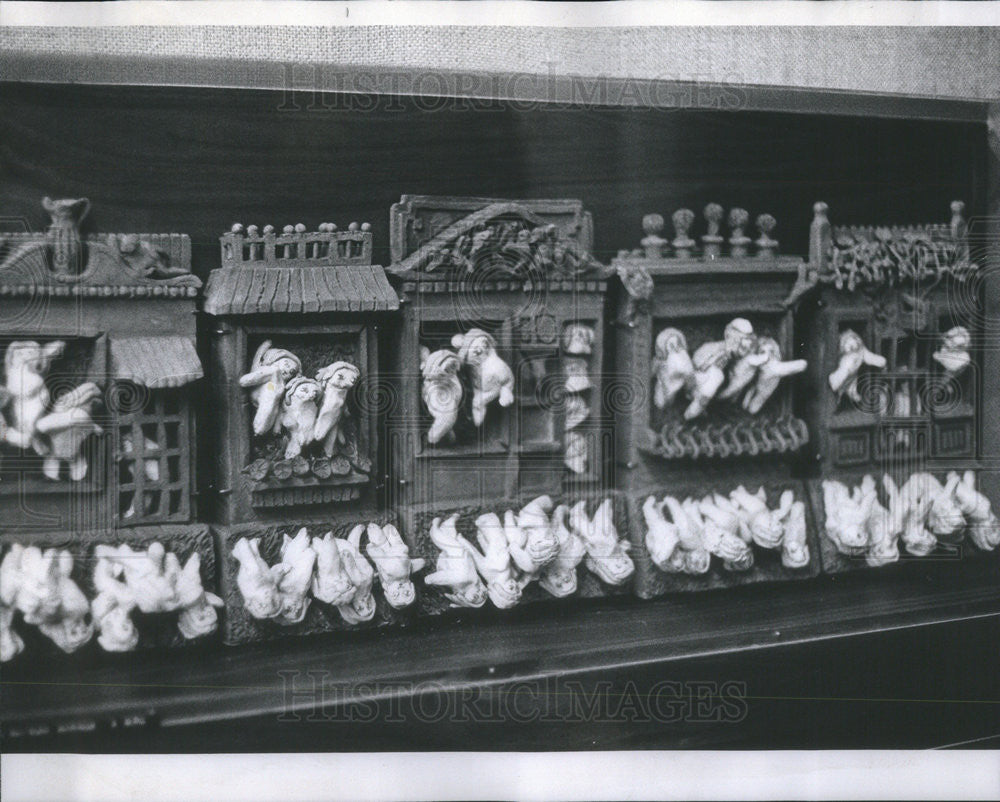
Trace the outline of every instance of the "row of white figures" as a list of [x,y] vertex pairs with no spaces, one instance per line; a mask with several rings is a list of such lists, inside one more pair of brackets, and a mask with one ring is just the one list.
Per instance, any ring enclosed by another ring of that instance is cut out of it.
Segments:
[[809,563],[810,555],[806,537],[805,503],[795,500],[793,491],[787,490],[781,494],[778,509],[769,509],[763,488],[752,494],[741,485],[727,497],[716,492],[701,499],[687,498],[682,502],[668,495],[659,501],[653,496],[647,497],[642,508],[647,527],[645,542],[651,560],[661,571],[697,575],[708,573],[712,555],[719,557],[725,569],[731,571],[747,571],[755,565],[752,544],[771,551],[780,548],[783,566],[794,569],[804,567]]
[[136,609],[143,613],[163,613],[178,612],[178,630],[186,640],[213,633],[219,624],[216,609],[224,604],[221,598],[203,588],[200,571],[200,555],[195,551],[182,567],[176,553],[166,552],[161,543],[154,542],[144,551],[135,551],[126,545],[115,546],[99,545],[95,547],[94,586],[98,593],[91,606],[100,645],[107,651],[130,651],[137,645],[139,634],[129,615]]
[[218,618],[215,609],[223,604],[221,599],[203,588],[200,573],[200,556],[194,552],[182,568],[176,554],[166,552],[161,543],[154,542],[144,551],[134,551],[128,545],[113,546],[100,544],[95,547],[93,579],[97,595],[90,602],[71,577],[74,560],[69,551],[13,544],[0,565],[0,656],[5,662],[23,651],[24,644],[13,628],[14,613],[19,610],[25,624],[34,625],[63,651],[73,653],[90,641],[96,628],[99,643],[104,650],[120,652],[135,649],[140,635],[130,615],[135,608],[144,613],[178,613],[178,629],[184,638],[193,639],[216,631]]
[[939,541],[954,542],[967,534],[979,549],[990,551],[1000,546],[1000,521],[992,510],[989,500],[976,489],[974,472],[968,470],[962,475],[950,471],[944,484],[927,472],[913,473],[900,488],[887,474],[881,479],[888,507],[880,502],[876,480],[870,475],[864,477],[860,486],[850,489],[840,481],[823,481],[823,496],[826,513],[825,532],[841,553],[850,556],[864,556],[868,564],[875,567],[899,560],[899,540],[913,556],[925,556],[935,549]]
[[296,457],[312,442],[320,442],[326,456],[333,456],[336,446],[344,441],[340,422],[347,412],[346,403],[348,393],[358,380],[361,373],[356,366],[346,361],[338,361],[318,370],[314,379],[303,376],[301,360],[289,350],[272,347],[271,341],[264,341],[253,356],[250,372],[240,377],[239,384],[250,391],[250,398],[256,409],[253,421],[254,435],[287,433],[288,441],[284,455],[287,460]]
[[565,378],[565,416],[564,420],[565,438],[564,464],[572,473],[581,474],[586,473],[588,462],[588,446],[586,438],[580,433],[574,430],[589,416],[589,404],[582,394],[593,386],[589,374],[590,367],[588,358],[591,353],[595,335],[593,328],[579,323],[569,323],[564,329],[562,341],[563,349],[563,370]]
[[[375,616],[376,606],[372,590],[376,570],[388,604],[400,610],[415,601],[415,590],[410,575],[424,566],[423,559],[410,559],[408,548],[394,525],[356,525],[346,538],[335,538],[330,531],[322,537],[310,537],[303,526],[293,538],[284,534],[278,563],[269,566],[260,554],[259,539],[239,538],[233,549],[233,555],[238,562],[237,583],[247,610],[253,618],[289,625],[300,623],[304,618],[313,598],[337,608],[346,623],[355,624],[369,621]],[[366,552],[372,564],[361,553],[361,538],[367,532]]]
[[655,340],[655,354],[652,363],[652,374],[655,380],[653,400],[656,407],[661,410],[670,405],[682,390],[690,401],[684,412],[685,420],[694,419],[704,414],[709,403],[716,398],[741,404],[748,413],[756,415],[777,389],[782,379],[804,371],[808,365],[804,359],[783,361],[779,345],[772,337],[756,335],[749,321],[736,317],[725,328],[723,341],[704,343],[689,356],[685,335],[677,328],[666,328],[659,332]]
[[496,341],[488,332],[474,328],[463,334],[455,334],[451,342],[456,351],[442,349],[432,352],[426,347],[421,347],[422,395],[424,403],[433,420],[427,435],[428,443],[435,444],[446,438],[453,439],[453,428],[458,418],[464,395],[458,373],[463,365],[468,367],[473,391],[472,406],[472,419],[476,427],[483,425],[488,404],[497,401],[502,408],[513,404],[514,377],[509,365],[496,353]]
[[91,419],[94,403],[101,395],[101,389],[94,382],[85,382],[53,399],[45,379],[53,361],[65,351],[65,342],[57,340],[42,345],[34,341],[17,341],[9,343],[5,355],[5,383],[0,394],[0,406],[5,412],[0,418],[0,440],[19,449],[32,449],[43,458],[42,469],[44,475],[51,480],[59,480],[62,463],[67,463],[70,480],[79,481],[85,478],[88,468],[82,446],[91,434],[102,434],[102,428]]
[[[887,365],[886,357],[868,350],[860,334],[851,329],[841,332],[839,343],[839,358],[837,367],[828,377],[830,388],[839,395],[845,395],[853,402],[860,403],[862,399],[858,386],[858,381],[862,367],[866,366],[878,370],[884,370]],[[971,336],[967,328],[960,326],[955,326],[942,334],[940,348],[932,354],[932,358],[940,365],[948,376],[959,376],[972,361],[968,350],[971,345]]]
[[499,609],[509,609],[520,601],[524,588],[535,580],[551,595],[558,598],[569,596],[577,590],[577,567],[581,562],[604,582],[613,585],[622,585],[634,573],[634,564],[628,555],[629,543],[619,538],[613,519],[614,512],[612,499],[603,500],[591,518],[586,515],[586,502],[580,501],[571,508],[566,505],[554,506],[551,497],[542,496],[531,501],[517,514],[507,509],[502,520],[495,513],[486,513],[476,519],[478,549],[456,530],[457,513],[444,520],[436,517],[431,524],[429,537],[439,551],[434,571],[423,578],[426,584],[443,588],[445,597],[456,607],[480,608],[488,597]]

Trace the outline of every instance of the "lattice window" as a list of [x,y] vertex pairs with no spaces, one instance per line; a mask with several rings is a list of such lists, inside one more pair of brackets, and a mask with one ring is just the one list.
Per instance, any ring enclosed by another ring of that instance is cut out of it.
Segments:
[[141,410],[120,415],[116,424],[117,519],[123,523],[189,520],[190,510],[192,443],[193,435],[187,396],[184,388],[151,390]]

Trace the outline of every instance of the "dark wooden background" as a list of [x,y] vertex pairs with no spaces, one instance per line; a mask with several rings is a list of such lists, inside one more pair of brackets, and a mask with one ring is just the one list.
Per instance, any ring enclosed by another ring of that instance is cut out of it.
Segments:
[[603,260],[639,243],[641,215],[654,210],[666,216],[685,205],[699,212],[708,201],[775,214],[783,252],[805,253],[813,201],[826,200],[835,222],[947,222],[951,199],[963,198],[973,213],[986,206],[984,125],[752,112],[532,107],[464,100],[322,95],[259,91],[0,84],[0,214],[38,230],[49,222],[39,203],[41,196],[89,197],[93,204],[86,231],[188,232],[193,239],[195,270],[201,274],[218,265],[218,236],[234,222],[270,224],[370,221],[374,228],[376,261],[388,262],[388,210],[402,193],[580,198],[594,214],[596,250]]
[[[3,715],[30,723],[44,709],[56,723],[69,706],[98,717],[97,733],[4,737],[5,750],[207,751],[289,749],[546,749],[703,747],[937,746],[965,742],[995,748],[999,731],[996,566],[969,586],[961,575],[938,581],[916,571],[905,582],[892,573],[745,589],[733,594],[694,594],[647,603],[625,600],[596,608],[525,611],[521,622],[470,620],[435,632],[379,633],[352,645],[308,639],[249,650],[206,650],[82,667],[67,661],[21,677],[4,668]],[[89,197],[93,205],[87,231],[185,232],[193,237],[195,270],[202,276],[218,264],[218,236],[231,225],[371,221],[377,262],[388,260],[387,211],[402,193],[581,198],[594,215],[597,253],[604,260],[639,243],[641,215],[714,202],[775,214],[784,253],[805,253],[813,201],[828,201],[833,222],[947,222],[949,201],[961,197],[974,215],[986,208],[988,155],[984,125],[749,112],[533,108],[462,101],[354,97],[333,108],[333,97],[258,91],[0,84],[0,221],[5,229],[45,228],[41,196]],[[360,680],[418,670],[456,692],[486,677],[487,662],[499,677],[556,676],[572,667],[590,691],[616,695],[632,681],[641,692],[663,679],[744,681],[752,701],[739,725],[678,724],[620,719],[567,723],[422,725],[418,722],[282,723],[280,668],[330,668],[336,677]],[[154,724],[133,731],[107,729],[130,714]],[[581,665],[612,666],[579,674]]]

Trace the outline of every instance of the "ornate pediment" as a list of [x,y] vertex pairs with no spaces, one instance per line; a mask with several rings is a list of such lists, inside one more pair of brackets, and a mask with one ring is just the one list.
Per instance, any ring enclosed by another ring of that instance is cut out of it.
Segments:
[[971,257],[968,225],[964,217],[965,203],[954,200],[950,205],[952,216],[949,224],[929,224],[898,226],[830,226],[827,204],[820,202],[814,205],[814,218],[810,232],[810,264],[801,266],[799,280],[784,304],[790,308],[803,296],[822,284],[831,285],[839,291],[857,291],[878,292],[887,288],[904,288],[918,296],[925,294],[942,282],[965,282],[978,272],[979,267]]
[[52,201],[47,198],[42,203],[52,216],[52,223],[46,232],[0,234],[0,295],[58,295],[194,297],[202,282],[190,272],[190,238],[181,234],[102,234],[81,238],[79,226],[89,207],[87,199]]
[[592,257],[589,250],[589,234],[580,237],[580,227],[562,225],[526,203],[513,201],[498,201],[490,203],[444,226],[389,269],[394,274],[410,278],[448,281],[521,279],[526,280],[558,280],[607,277],[609,270]]

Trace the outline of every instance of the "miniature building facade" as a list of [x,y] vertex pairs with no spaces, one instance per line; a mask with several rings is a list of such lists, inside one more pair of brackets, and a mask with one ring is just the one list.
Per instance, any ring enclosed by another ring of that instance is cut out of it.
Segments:
[[[368,225],[340,230],[329,223],[310,233],[301,224],[277,234],[268,226],[260,234],[255,226],[237,227],[221,239],[222,266],[209,274],[203,310],[210,316],[213,373],[212,390],[216,450],[216,518],[220,523],[278,520],[292,508],[306,517],[323,515],[323,505],[360,501],[372,508],[381,484],[378,451],[380,410],[377,403],[378,361],[378,324],[382,313],[397,310],[398,300],[381,267],[371,264],[372,238]],[[323,438],[313,437],[317,418],[327,423]]]
[[42,201],[53,220],[47,232],[3,235],[0,269],[0,314],[4,319],[3,460],[0,506],[3,516],[0,609],[3,614],[3,661],[25,651],[41,656],[81,650],[130,651],[141,646],[176,646],[216,632],[220,600],[214,596],[214,551],[207,525],[197,522],[194,500],[194,396],[204,371],[196,350],[195,305],[201,281],[190,272],[190,240],[182,234],[113,234],[82,236],[79,227],[90,207],[87,199],[50,201]]
[[724,209],[716,203],[704,207],[705,232],[696,243],[692,235],[696,215],[684,208],[671,215],[676,235],[669,242],[662,234],[665,220],[659,215],[646,215],[641,249],[620,254],[614,264],[623,287],[617,310],[616,368],[635,384],[630,403],[618,410],[615,431],[619,484],[629,499],[637,566],[637,592],[646,598],[670,590],[702,589],[758,581],[809,577],[818,571],[818,557],[810,549],[806,488],[792,474],[797,452],[809,441],[806,424],[796,413],[795,393],[806,362],[793,358],[796,339],[793,313],[783,304],[803,263],[801,258],[777,255],[778,242],[770,236],[777,222],[767,213],[756,218],[759,237],[752,242],[746,231],[750,216],[746,210],[735,208],[728,213],[729,237],[722,236]]
[[983,375],[982,285],[977,260],[982,254],[971,252],[962,201],[953,201],[949,224],[894,226],[831,226],[826,205],[816,204],[810,239],[810,260],[792,296],[811,329],[808,416],[814,433],[819,478],[810,483],[819,522],[824,570],[831,572],[888,565],[906,558],[933,557],[942,564],[994,550],[1000,542],[1000,526],[979,486],[982,393],[996,387],[996,378]]
[[63,515],[62,527],[107,528],[109,520],[121,525],[191,521],[194,450],[192,391],[204,372],[196,350],[195,299],[202,282],[190,273],[190,243],[186,235],[108,234],[81,239],[78,226],[89,205],[85,200],[48,202],[54,222],[47,233],[11,235],[0,272],[0,303],[4,308],[6,425],[4,498],[15,500],[4,507],[8,528],[32,527],[29,510],[44,507],[42,518]]
[[605,307],[610,270],[593,260],[591,217],[577,200],[512,201],[404,196],[391,212],[392,277],[403,299],[401,338],[391,364],[400,384],[400,406],[392,424],[396,500],[401,507],[459,501],[470,498],[514,498],[606,484],[601,458],[607,421],[602,414]]
[[626,532],[624,509],[612,490],[607,463],[610,433],[604,363],[608,290],[612,271],[592,258],[592,217],[578,200],[508,200],[404,195],[390,212],[391,277],[401,296],[401,335],[392,356],[392,375],[399,383],[399,401],[388,430],[393,479],[390,498],[415,553],[425,556],[432,571],[424,576],[423,610],[432,612],[487,603],[505,610],[521,603],[568,595],[595,596],[626,591],[634,568],[618,534]]

